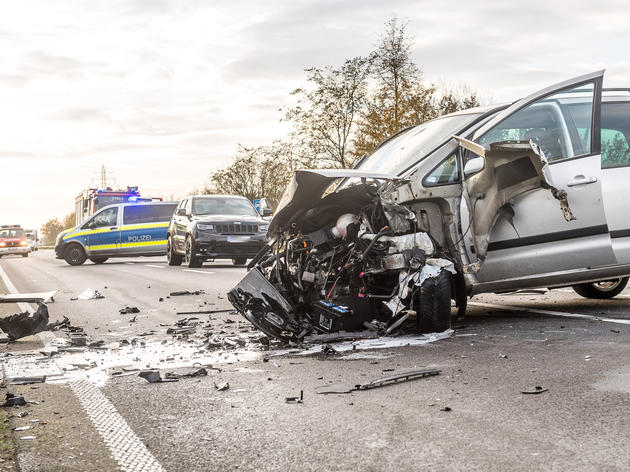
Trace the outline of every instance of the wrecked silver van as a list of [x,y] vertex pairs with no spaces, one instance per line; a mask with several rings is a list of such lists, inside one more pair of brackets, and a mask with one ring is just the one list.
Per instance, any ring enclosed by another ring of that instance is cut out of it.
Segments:
[[602,187],[607,168],[602,169],[601,136],[602,70],[554,85],[512,104],[465,110],[404,130],[384,142],[352,170],[300,170],[295,173],[271,221],[268,234],[272,241],[251,262],[246,276],[228,295],[236,309],[267,335],[284,340],[299,341],[312,334],[362,331],[368,327],[388,334],[413,317],[420,333],[443,331],[450,327],[452,300],[463,315],[468,297],[480,293],[536,287],[576,286],[597,288],[600,280],[617,279],[630,273],[630,231],[626,245],[613,244],[608,226],[618,204],[612,196],[607,203]]

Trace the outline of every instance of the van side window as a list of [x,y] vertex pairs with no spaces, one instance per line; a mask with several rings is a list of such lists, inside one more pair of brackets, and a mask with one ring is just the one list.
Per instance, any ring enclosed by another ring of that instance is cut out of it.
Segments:
[[549,161],[576,157],[592,153],[590,143],[594,89],[594,83],[587,83],[561,91],[540,99],[530,104],[513,114],[509,116],[495,127],[479,138],[478,142],[488,150],[492,143],[504,141],[526,141],[531,140],[540,146]]
[[117,222],[118,208],[114,207],[105,210],[96,215],[91,222],[90,227],[93,228],[107,227],[116,226]]
[[459,181],[459,171],[456,152],[441,162],[439,166],[429,173],[425,178],[423,184],[426,187],[449,184],[455,183]]
[[630,102],[619,102],[615,103],[602,103],[601,149],[602,168],[610,168],[626,166],[630,166],[630,146],[628,140],[630,137]]
[[169,205],[163,204],[161,205],[149,205],[125,206],[123,212],[123,225],[139,224],[157,222],[169,222],[175,210],[176,205]]

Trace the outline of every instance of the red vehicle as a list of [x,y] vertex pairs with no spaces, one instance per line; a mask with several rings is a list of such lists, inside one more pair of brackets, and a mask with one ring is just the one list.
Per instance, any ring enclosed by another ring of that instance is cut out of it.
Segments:
[[15,254],[23,255],[21,257],[28,257],[29,252],[31,251],[23,228],[19,225],[2,225],[0,228],[0,258],[4,255]]

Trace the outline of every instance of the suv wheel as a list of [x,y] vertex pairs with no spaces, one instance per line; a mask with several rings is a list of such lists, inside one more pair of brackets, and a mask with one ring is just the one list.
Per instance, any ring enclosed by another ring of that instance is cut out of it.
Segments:
[[202,266],[202,261],[195,255],[196,249],[194,242],[190,235],[186,237],[185,250],[184,262],[187,267],[192,268],[197,268]]
[[424,281],[421,286],[419,292],[415,296],[414,304],[417,314],[417,318],[416,323],[418,332],[423,333],[441,332],[450,328],[451,324],[451,273],[443,269],[437,277],[429,278]]
[[64,251],[64,258],[67,263],[71,265],[76,266],[83,264],[87,258],[85,251],[81,245],[75,243],[68,246]]
[[615,279],[604,281],[582,284],[572,286],[575,292],[586,298],[601,299],[609,299],[614,297],[623,291],[627,284],[629,279],[627,276],[623,278]]
[[172,242],[172,238],[167,239],[167,258],[169,266],[177,266],[181,265],[183,257],[179,254],[175,252],[175,248]]
[[237,258],[233,258],[232,261],[233,265],[241,266],[246,264],[247,260],[247,258],[241,257]]
[[89,259],[95,264],[102,264],[108,260],[108,257],[90,257]]

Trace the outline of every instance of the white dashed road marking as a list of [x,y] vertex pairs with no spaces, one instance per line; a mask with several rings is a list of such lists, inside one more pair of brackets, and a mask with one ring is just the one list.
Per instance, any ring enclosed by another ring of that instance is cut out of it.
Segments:
[[[122,416],[118,413],[113,405],[102,393],[98,388],[87,380],[81,380],[70,383],[70,386],[98,432],[105,442],[113,457],[120,464],[120,470],[127,472],[162,472],[165,471],[152,454],[133,431]],[[15,286],[0,265],[0,276],[10,293],[19,293]],[[49,331],[37,334],[45,345],[55,340],[55,335]],[[17,303],[20,310],[34,312],[33,308],[28,303]]]
[[105,442],[113,457],[119,464],[122,471],[135,472],[153,471],[165,471],[153,455],[135,434],[126,421],[116,410],[112,403],[106,398],[98,388],[85,379],[69,384],[100,435]]
[[158,268],[161,269],[165,268],[165,266],[153,265],[149,264],[145,264],[146,267]]
[[199,270],[191,269],[183,269],[183,271],[199,273],[206,274],[214,274],[214,272],[208,271]]

